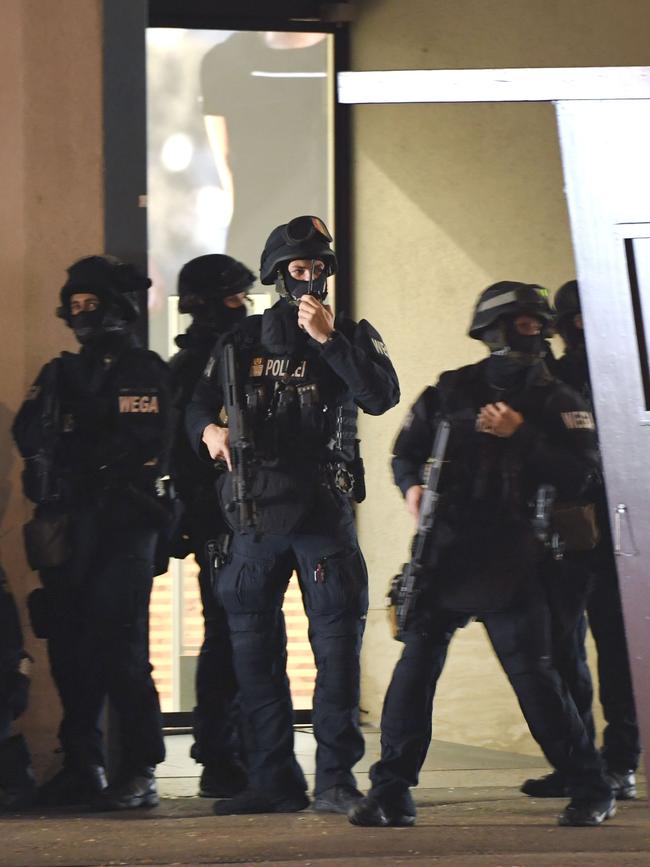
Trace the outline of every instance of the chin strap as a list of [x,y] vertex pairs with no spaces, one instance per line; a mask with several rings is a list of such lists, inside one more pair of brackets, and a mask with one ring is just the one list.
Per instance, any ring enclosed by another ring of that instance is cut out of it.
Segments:
[[284,299],[294,306],[298,307],[298,300],[294,298],[287,288],[282,271],[278,269],[276,277],[275,286],[276,291],[280,297]]

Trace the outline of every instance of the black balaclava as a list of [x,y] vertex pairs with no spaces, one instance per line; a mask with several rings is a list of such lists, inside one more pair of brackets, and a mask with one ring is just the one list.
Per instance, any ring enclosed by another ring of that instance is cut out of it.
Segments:
[[205,305],[194,309],[193,314],[193,324],[201,328],[209,329],[213,332],[223,333],[230,330],[247,316],[246,302],[235,308],[226,307],[221,298],[206,299]]
[[481,338],[490,346],[491,352],[487,366],[487,380],[490,385],[504,391],[522,386],[526,381],[532,369],[541,363],[546,353],[546,346],[541,328],[539,335],[523,335],[518,332],[514,323],[516,316],[507,316],[500,319],[493,327],[501,330],[502,339],[491,341],[488,334]]
[[82,347],[95,348],[101,351],[105,351],[114,343],[121,343],[129,331],[129,325],[120,315],[116,308],[100,300],[99,306],[93,311],[83,311],[75,315],[70,315],[69,322],[76,338]]
[[218,336],[231,330],[247,316],[246,302],[238,308],[227,308],[220,299],[210,299],[204,308],[195,309],[192,314],[192,322],[184,334],[176,335],[175,344],[182,349],[193,347],[202,348],[206,346],[212,346]]
[[[290,275],[289,270],[290,261],[281,265],[279,270],[286,289],[293,300],[298,301],[304,294],[309,294],[315,297],[323,303],[327,295],[327,269],[325,268],[322,274],[317,278],[308,281],[296,279]],[[313,268],[313,259],[312,264],[312,274]]]
[[577,327],[574,321],[575,315],[563,317],[557,324],[557,330],[564,341],[568,351],[586,351],[584,329]]

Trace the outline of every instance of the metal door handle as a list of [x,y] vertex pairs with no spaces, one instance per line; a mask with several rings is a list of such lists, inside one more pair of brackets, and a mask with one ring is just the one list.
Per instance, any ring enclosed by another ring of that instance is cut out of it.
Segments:
[[[628,508],[626,504],[620,503],[615,507],[614,524],[614,552],[615,556],[628,557],[638,556],[639,552],[635,542],[633,529]],[[627,527],[629,540],[632,550],[628,551],[622,551],[622,528],[623,518],[625,521],[625,526]]]

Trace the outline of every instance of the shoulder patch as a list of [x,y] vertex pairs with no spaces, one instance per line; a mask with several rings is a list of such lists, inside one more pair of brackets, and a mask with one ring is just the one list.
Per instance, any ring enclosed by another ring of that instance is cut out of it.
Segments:
[[210,379],[216,363],[216,360],[214,356],[211,356],[208,360],[203,372],[203,377],[208,380]]
[[595,430],[595,425],[593,416],[590,411],[580,411],[562,412],[561,416],[566,428],[571,429],[576,429]]
[[374,337],[371,337],[371,340],[376,352],[381,355],[385,356],[386,358],[390,358],[386,345],[383,341],[378,339]]

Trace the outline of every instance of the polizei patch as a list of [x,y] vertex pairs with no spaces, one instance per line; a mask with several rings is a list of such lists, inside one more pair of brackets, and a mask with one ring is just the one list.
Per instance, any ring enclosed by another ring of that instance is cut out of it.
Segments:
[[561,416],[565,425],[569,429],[580,429],[593,430],[595,429],[595,425],[593,417],[591,413],[587,411],[573,411],[569,412],[562,412]]
[[278,358],[254,357],[251,362],[249,373],[250,377],[261,377],[284,380],[293,379],[304,379],[307,372],[307,360],[297,362],[293,359],[287,358]]

